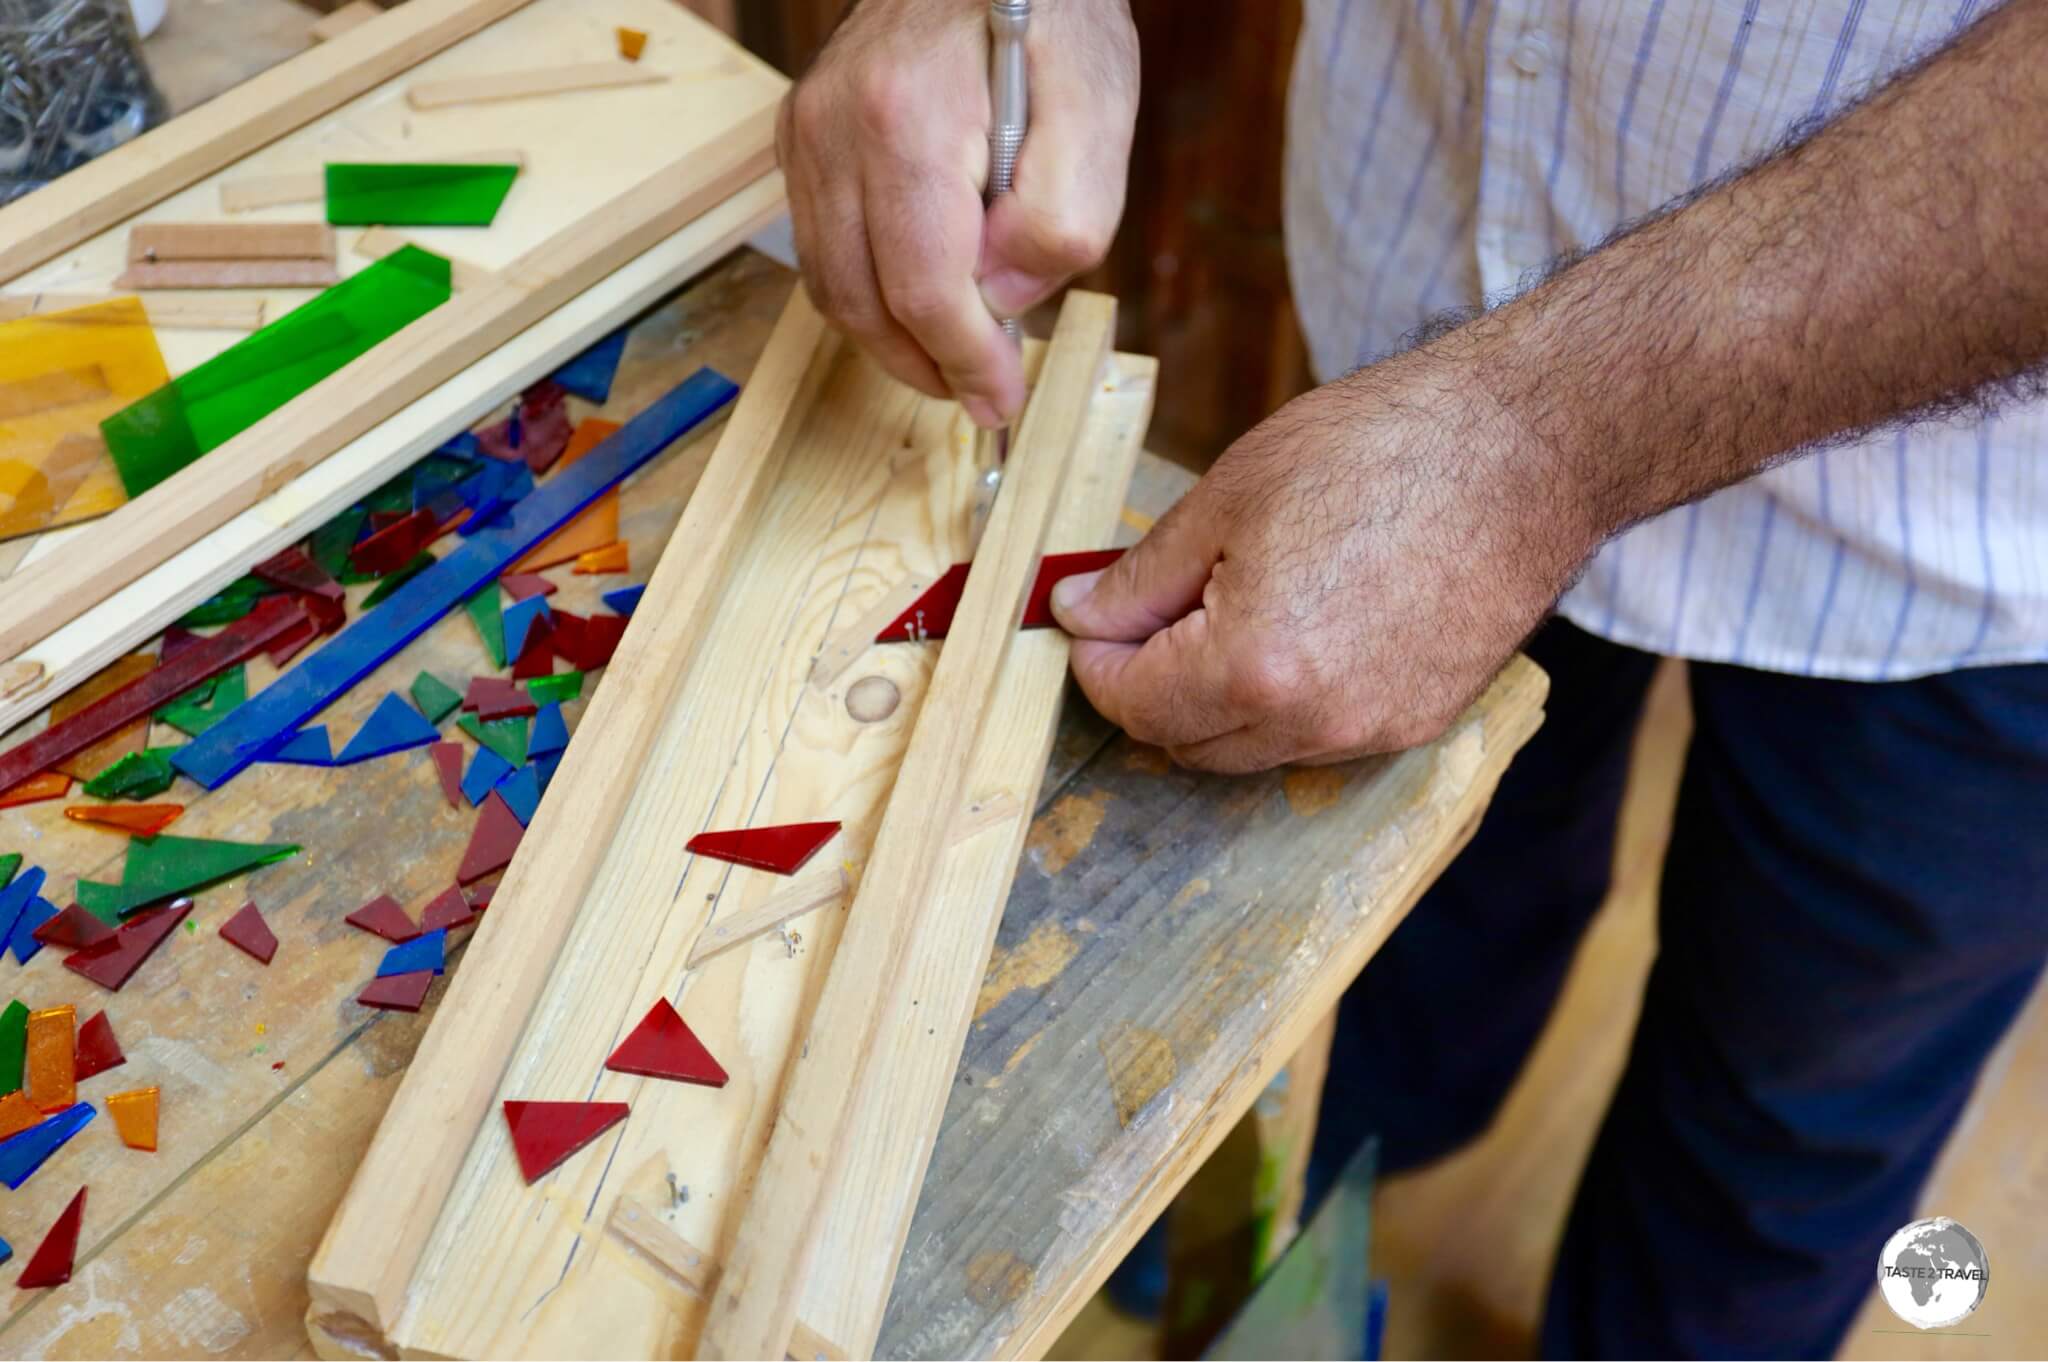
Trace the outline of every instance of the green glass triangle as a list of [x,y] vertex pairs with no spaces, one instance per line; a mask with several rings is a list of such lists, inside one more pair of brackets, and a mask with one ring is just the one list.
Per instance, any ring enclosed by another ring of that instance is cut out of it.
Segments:
[[342,512],[315,531],[309,539],[308,554],[329,576],[339,579],[349,565],[350,550],[358,540],[370,513],[362,507],[356,506]]
[[430,723],[438,724],[461,704],[462,696],[428,671],[421,671],[411,685],[410,693],[414,702]]
[[178,729],[188,736],[197,737],[247,699],[245,667],[238,665],[218,675],[205,685],[188,692],[155,711],[154,717]]
[[244,576],[193,608],[177,621],[181,627],[192,628],[229,623],[248,615],[260,597],[277,589],[272,585],[252,576]]
[[[160,835],[153,838],[131,838],[124,868],[118,913],[125,914],[153,902],[209,885],[240,873],[294,856],[301,849],[296,844],[260,844]],[[91,904],[86,904],[89,911],[99,911]]]
[[12,1000],[0,1014],[0,1095],[16,1091],[22,1087],[25,1056],[26,1030],[29,1010],[20,1000]]
[[81,879],[76,882],[74,897],[78,904],[107,924],[118,927],[121,923],[121,913],[124,900],[122,886]]
[[19,853],[8,853],[0,856],[0,888],[4,888],[13,878],[23,860],[23,855]]
[[526,762],[528,735],[528,719],[524,716],[512,716],[488,722],[480,721],[474,714],[467,714],[457,721],[459,727],[482,745],[488,747],[515,768]]
[[581,693],[584,676],[582,671],[571,671],[542,677],[529,678],[525,683],[530,697],[538,705],[554,702],[565,702],[577,698]]
[[489,226],[519,173],[517,164],[445,164],[423,163],[383,164],[330,163],[325,167],[326,217],[331,225],[446,226]]
[[505,667],[507,659],[500,598],[500,590],[497,582],[491,581],[464,602],[464,608],[479,632],[487,652],[496,667]]
[[162,747],[126,754],[82,786],[84,794],[103,800],[141,800],[151,798],[169,789],[177,775],[167,756],[176,747]]

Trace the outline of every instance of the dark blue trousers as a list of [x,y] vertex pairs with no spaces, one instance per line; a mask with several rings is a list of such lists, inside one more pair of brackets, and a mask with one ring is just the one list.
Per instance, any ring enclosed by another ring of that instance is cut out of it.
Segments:
[[[1625,1072],[1583,1174],[1551,1280],[1542,1343],[1552,1357],[1831,1357],[1873,1282],[1881,1244],[1905,1220],[1986,1059],[2048,962],[2048,665],[1984,668],[1889,685],[1834,682],[1695,663],[1689,673],[1696,721],[1660,888],[1659,947]],[[1384,1171],[1413,1167],[1449,1152],[1487,1127],[1552,1009],[1582,933],[1605,895],[1632,737],[1657,658],[1602,641],[1558,619],[1528,649],[1553,678],[1547,722],[1510,769],[1474,840],[1344,997],[1314,1167],[1332,1171],[1365,1134],[1380,1134]]]

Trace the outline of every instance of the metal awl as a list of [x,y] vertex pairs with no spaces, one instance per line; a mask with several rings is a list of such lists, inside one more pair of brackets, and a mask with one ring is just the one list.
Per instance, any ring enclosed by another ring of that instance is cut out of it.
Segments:
[[[1028,126],[1029,104],[1025,41],[1030,15],[1030,0],[989,0],[991,119],[989,133],[990,162],[984,201],[991,203],[1013,189],[1015,167]],[[986,477],[991,494],[1000,477],[1001,464],[1007,455],[1009,431],[1005,428],[996,433],[996,459]],[[1021,344],[1021,329],[1016,318],[1003,318],[1000,325],[1013,343]]]

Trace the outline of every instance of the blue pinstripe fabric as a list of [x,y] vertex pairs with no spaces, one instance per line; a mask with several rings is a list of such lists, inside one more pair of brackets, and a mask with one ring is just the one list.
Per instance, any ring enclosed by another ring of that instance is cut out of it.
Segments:
[[[1317,369],[1326,378],[1395,347],[1405,333],[1437,313],[1500,296],[1558,251],[1583,247],[1704,180],[1763,152],[1801,119],[1830,111],[1981,14],[1976,0],[1307,0],[1288,128],[1288,240],[1297,297]],[[1611,542],[1561,607],[1580,626],[1636,647],[1789,672],[1859,679],[1901,678],[1964,666],[2048,659],[2048,410],[2021,406],[1992,419],[1893,431],[1774,469],[1698,503],[1637,526]]]

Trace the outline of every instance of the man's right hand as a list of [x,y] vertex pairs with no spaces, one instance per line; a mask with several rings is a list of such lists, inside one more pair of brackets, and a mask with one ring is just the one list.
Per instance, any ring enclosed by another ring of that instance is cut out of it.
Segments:
[[1104,257],[1121,213],[1138,93],[1138,53],[1126,0],[1035,0],[1027,41],[1030,123],[1010,193],[985,214],[981,198],[989,161],[987,0],[860,0],[781,107],[777,140],[806,287],[821,312],[857,340],[895,377],[935,397],[956,397],[982,427],[1005,425],[1020,415],[1025,393],[1020,361],[995,320],[1025,311]]

